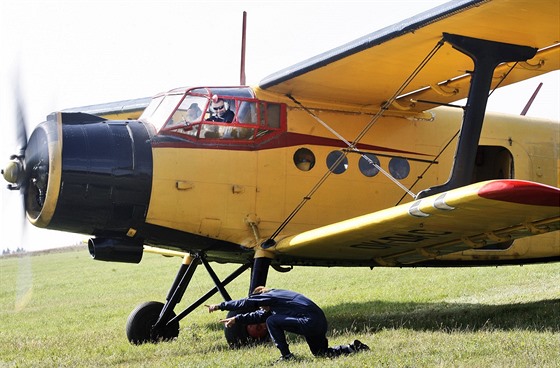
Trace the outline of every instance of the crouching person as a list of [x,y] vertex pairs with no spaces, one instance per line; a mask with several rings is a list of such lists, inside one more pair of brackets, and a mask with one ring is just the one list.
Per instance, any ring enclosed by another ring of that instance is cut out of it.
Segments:
[[256,311],[238,315],[219,321],[227,327],[231,327],[237,322],[245,324],[253,324],[265,322],[272,340],[281,353],[280,361],[294,359],[294,355],[290,352],[285,333],[290,332],[304,336],[313,355],[318,356],[334,357],[345,354],[349,354],[364,350],[369,350],[368,346],[356,339],[352,344],[329,347],[326,336],[328,325],[323,311],[313,301],[301,294],[293,291],[277,289],[268,289],[260,285],[254,290],[253,294],[246,298],[224,302],[207,306],[210,313],[217,310],[236,311],[251,309],[256,309]]

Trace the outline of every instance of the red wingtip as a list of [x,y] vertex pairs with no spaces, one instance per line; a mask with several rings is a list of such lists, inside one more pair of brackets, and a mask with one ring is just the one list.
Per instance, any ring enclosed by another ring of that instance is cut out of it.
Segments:
[[560,207],[560,189],[550,186],[533,182],[518,180],[500,180],[493,181],[481,187],[478,192],[479,196],[484,198],[508,202],[531,205],[556,207]]

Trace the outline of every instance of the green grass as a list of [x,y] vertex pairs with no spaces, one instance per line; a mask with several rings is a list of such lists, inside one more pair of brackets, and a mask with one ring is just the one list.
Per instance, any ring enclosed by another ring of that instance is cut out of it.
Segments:
[[[560,264],[517,267],[448,269],[397,269],[297,268],[284,275],[271,270],[267,286],[293,289],[306,294],[323,307],[330,323],[329,340],[332,345],[348,343],[357,338],[368,344],[372,351],[331,360],[312,357],[304,340],[295,335],[289,335],[292,350],[300,359],[290,366],[341,367],[556,367],[560,366]],[[0,258],[0,367],[237,367],[255,367],[270,365],[280,354],[271,344],[231,351],[224,338],[221,324],[216,323],[223,313],[209,314],[203,306],[182,320],[179,338],[174,342],[133,346],[128,343],[124,329],[127,317],[137,304],[149,300],[163,301],[179,266],[179,259],[146,254],[140,265],[133,265],[92,261],[85,249],[17,258]],[[184,307],[211,287],[211,280],[200,266],[180,306]],[[247,293],[249,273],[247,271],[227,288],[233,297],[242,297]],[[236,265],[213,265],[220,278],[227,276]],[[221,301],[217,295],[210,302]]]

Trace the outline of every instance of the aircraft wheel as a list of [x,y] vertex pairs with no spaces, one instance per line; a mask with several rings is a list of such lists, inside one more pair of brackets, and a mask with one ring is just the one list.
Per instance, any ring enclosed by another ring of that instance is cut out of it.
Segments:
[[[225,337],[228,343],[231,348],[239,348],[244,346],[262,343],[268,341],[269,339],[268,331],[265,323],[248,325],[237,323],[232,326],[233,327],[224,328]],[[227,318],[234,316],[238,313],[231,311],[227,313]]]
[[[168,341],[177,337],[179,333],[179,322],[175,322],[157,331],[153,331],[153,325],[156,323],[163,308],[164,304],[160,302],[150,301],[138,305],[131,313],[128,318],[126,326],[126,332],[129,342],[136,345],[150,342],[155,343],[162,341]],[[175,317],[175,313],[172,312],[171,318]]]

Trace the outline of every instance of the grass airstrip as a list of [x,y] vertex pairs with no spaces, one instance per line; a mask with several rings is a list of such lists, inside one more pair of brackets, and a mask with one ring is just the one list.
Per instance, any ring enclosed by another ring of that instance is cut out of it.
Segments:
[[[290,346],[299,360],[279,366],[315,367],[560,367],[560,264],[475,268],[435,269],[385,269],[311,268],[297,267],[288,273],[270,272],[268,286],[295,290],[306,294],[323,307],[330,323],[329,340],[331,344],[349,343],[356,338],[371,346],[370,351],[336,359],[316,358],[311,355],[304,340],[294,335],[289,335]],[[203,306],[182,320],[179,337],[172,342],[134,346],[127,341],[125,327],[127,317],[137,304],[150,300],[163,301],[179,267],[180,259],[147,254],[139,265],[100,262],[91,260],[85,248],[0,259],[0,367],[258,367],[271,365],[280,353],[270,344],[231,350],[223,337],[223,327],[217,322],[224,312],[209,314]],[[200,266],[179,307],[185,308],[194,299],[212,287],[211,279]],[[228,287],[233,298],[246,296],[249,276],[247,271]],[[215,265],[216,272],[222,279],[237,267],[233,265]],[[218,294],[209,301],[220,302]]]

